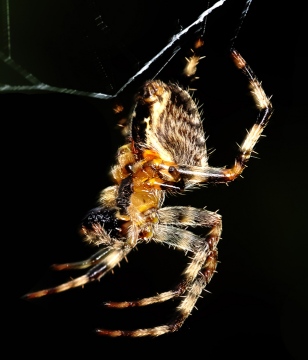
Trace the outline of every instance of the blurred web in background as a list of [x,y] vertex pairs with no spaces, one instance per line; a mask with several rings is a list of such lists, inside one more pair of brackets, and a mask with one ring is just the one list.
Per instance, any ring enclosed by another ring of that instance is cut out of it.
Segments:
[[[82,89],[73,88],[52,85],[52,81],[48,82],[42,81],[36,71],[31,71],[26,65],[22,65],[18,59],[19,54],[14,39],[14,34],[23,35],[26,43],[27,36],[35,37],[38,32],[27,35],[29,24],[23,23],[18,27],[15,25],[18,20],[22,19],[24,4],[17,4],[15,0],[0,0],[1,6],[1,18],[0,57],[0,92],[5,93],[12,93],[17,92],[30,93],[47,92],[62,93],[101,99],[109,99],[114,98],[139,76],[152,67],[167,51],[171,51],[168,60],[164,60],[161,67],[165,67],[171,59],[181,48],[179,42],[183,36],[198,26],[201,28],[205,21],[207,16],[223,5],[228,0],[222,0],[218,1],[213,4],[208,3],[208,8],[206,9],[186,27],[181,29],[175,34],[166,43],[155,55],[142,60],[138,63],[134,57],[134,60],[138,67],[137,69],[131,66],[132,71],[128,77],[122,76],[121,79],[122,83],[113,81],[109,81],[109,86],[104,88],[110,91],[108,92],[90,91]],[[100,10],[92,14],[93,26],[105,35],[105,42],[114,42],[114,37],[108,40],[109,30]],[[48,18],[43,18],[39,12],[42,8],[47,6],[48,11],[54,10],[54,14],[50,12],[51,23],[56,30],[57,26],[56,21],[58,21],[56,9],[60,4],[53,2],[49,9],[48,4],[42,5],[34,1],[33,6],[39,15],[36,21],[49,22]],[[101,53],[97,53],[97,63],[100,68],[100,72],[105,74],[107,79],[111,73],[106,67],[100,59],[109,51],[101,51]],[[240,24],[232,40],[232,46],[240,28],[242,22],[246,15],[250,4],[252,0],[246,1],[246,5],[242,13]],[[133,53],[128,54],[127,48],[123,48],[123,52],[118,54],[112,49],[108,53],[114,53],[114,59],[122,59]],[[53,56],[61,58],[61,54],[60,50],[55,47],[55,51],[49,49]],[[25,44],[24,53],[31,55],[31,49]],[[67,1],[65,3],[68,7],[71,3]],[[123,68],[124,60],[119,68]],[[41,39],[41,45],[44,46],[44,43]],[[109,62],[117,62],[112,59]],[[90,37],[88,34],[83,37]],[[65,48],[65,41],[62,46]],[[95,1],[91,4],[95,6]],[[121,45],[119,40],[117,45]],[[63,22],[67,21],[64,17]],[[22,48],[21,43],[18,47]],[[41,64],[36,67],[40,68]],[[81,68],[79,71],[84,72]],[[10,81],[6,81],[8,77]]]

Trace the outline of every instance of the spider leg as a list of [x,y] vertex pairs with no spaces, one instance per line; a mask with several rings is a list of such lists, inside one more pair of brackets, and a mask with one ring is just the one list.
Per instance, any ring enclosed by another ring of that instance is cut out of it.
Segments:
[[220,237],[222,228],[220,215],[203,209],[196,209],[189,207],[162,208],[161,219],[169,220],[179,226],[187,225],[196,226],[211,226],[211,229],[204,239],[184,229],[180,229],[169,225],[159,225],[154,240],[160,242],[170,245],[183,250],[192,252],[193,254],[191,263],[186,268],[183,273],[184,280],[173,290],[159,294],[155,296],[136,301],[115,303],[106,303],[110,307],[143,306],[165,301],[184,294],[184,298],[176,309],[176,315],[172,321],[167,325],[151,328],[134,330],[131,331],[96,329],[97,334],[116,337],[121,336],[139,337],[146,336],[158,336],[169,332],[173,332],[180,328],[183,323],[190,314],[203,290],[210,281],[216,269],[218,252],[217,247]]
[[[186,252],[197,252],[199,247],[205,246],[205,248],[207,243],[203,244],[203,239],[189,231],[179,228],[168,225],[158,225],[155,231],[155,237],[152,239],[157,242],[166,244],[174,248],[182,250]],[[169,291],[161,293],[151,297],[145,298],[138,300],[130,301],[114,302],[110,301],[102,303],[105,307],[118,308],[134,307],[151,305],[151,304],[164,302],[175,297],[179,297],[181,295],[186,291],[187,285],[187,280],[186,278],[181,282],[173,289]],[[174,208],[170,208],[169,207],[170,211],[174,212]]]
[[231,51],[231,56],[237,68],[241,70],[248,80],[250,92],[255,102],[256,106],[259,111],[256,122],[248,132],[244,140],[239,148],[239,152],[235,160],[234,165],[229,168],[218,168],[210,167],[204,168],[196,166],[188,166],[184,164],[177,167],[177,171],[185,178],[188,186],[204,182],[223,183],[233,181],[242,173],[246,166],[246,164],[250,158],[256,144],[257,143],[273,112],[273,108],[270,100],[265,93],[260,83],[252,70],[240,54],[234,49]]
[[54,270],[60,271],[63,270],[72,270],[85,269],[97,264],[97,263],[101,262],[101,259],[105,257],[110,250],[108,247],[101,249],[87,259],[78,262],[59,264],[54,264],[50,267]]
[[[197,252],[197,249],[202,246],[203,239],[189,231],[171,226],[170,225],[180,226],[203,227],[211,228],[219,221],[220,217],[217,213],[201,209],[191,207],[179,206],[173,207],[165,207],[158,210],[159,223],[154,240],[164,243],[184,251]],[[134,301],[112,302],[105,302],[103,305],[107,307],[118,308],[134,307],[151,305],[151,304],[164,302],[170,299],[181,296],[186,291],[188,283],[186,278],[181,282],[172,290],[158,294],[154,296]]]
[[[91,269],[84,275],[69,281],[57,286],[26,294],[22,298],[29,299],[36,298],[51,294],[62,292],[74,288],[79,287],[93,281],[98,280],[117,265],[130,251],[132,249],[128,247],[124,247],[124,242],[123,247],[116,249],[110,247],[99,251],[88,259],[83,262],[69,264],[55,265],[56,268],[63,269],[63,268],[70,269],[82,268],[91,266]],[[81,264],[88,264],[85,266],[79,265]]]

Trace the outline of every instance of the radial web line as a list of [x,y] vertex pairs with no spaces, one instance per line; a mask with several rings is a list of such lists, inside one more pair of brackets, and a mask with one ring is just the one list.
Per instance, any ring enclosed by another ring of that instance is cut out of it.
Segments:
[[[106,99],[115,98],[120,93],[132,82],[145,71],[177,41],[193,27],[203,22],[206,17],[214,10],[218,8],[224,4],[226,0],[221,0],[216,2],[213,6],[204,11],[194,22],[173,36],[167,45],[157,54],[150,60],[134,75],[117,91],[114,95],[94,92],[90,92],[52,86],[39,81],[38,79],[7,56],[0,52],[0,59],[6,64],[22,75],[27,80],[34,85],[16,85],[0,84],[0,92],[8,93],[9,92],[24,92],[43,91],[75,95],[107,100]],[[7,27],[8,33],[10,29],[8,21]],[[9,6],[7,4],[7,9],[9,10]]]

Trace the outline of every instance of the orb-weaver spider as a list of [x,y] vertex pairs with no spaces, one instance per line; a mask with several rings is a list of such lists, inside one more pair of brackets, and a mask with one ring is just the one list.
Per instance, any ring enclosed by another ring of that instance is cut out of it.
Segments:
[[[148,336],[157,336],[178,330],[194,308],[196,301],[211,279],[215,271],[217,263],[217,245],[220,239],[222,228],[221,216],[216,212],[184,206],[162,207],[166,193],[184,191],[202,183],[227,183],[234,180],[243,172],[256,144],[269,120],[273,111],[271,103],[253,72],[242,57],[235,49],[230,54],[237,68],[241,70],[248,80],[252,96],[259,111],[257,119],[240,146],[234,165],[229,168],[217,168],[209,166],[206,148],[206,142],[200,114],[197,106],[189,93],[174,83],[164,83],[158,80],[147,81],[136,94],[136,103],[130,118],[130,129],[127,143],[118,149],[117,164],[110,170],[115,184],[101,191],[98,207],[90,211],[82,223],[81,232],[86,240],[101,248],[94,255],[84,261],[52,266],[57,270],[90,268],[86,274],[56,287],[30,293],[24,296],[29,299],[64,291],[99,279],[119,264],[139,243],[153,241],[167,244],[184,251],[193,258],[184,271],[182,281],[173,289],[148,298],[135,301],[109,302],[105,306],[121,308],[133,306],[143,306],[166,301],[176,297],[183,296],[174,317],[168,324],[151,328],[139,329],[130,331],[97,329],[98,334],[112,336],[129,336],[133,337]],[[185,227],[204,227],[210,230],[205,236],[196,235]]]

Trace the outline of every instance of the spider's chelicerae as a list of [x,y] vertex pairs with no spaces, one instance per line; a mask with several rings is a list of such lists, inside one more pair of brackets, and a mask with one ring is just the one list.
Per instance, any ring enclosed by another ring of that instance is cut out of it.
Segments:
[[[239,148],[239,152],[232,167],[219,168],[208,165],[205,136],[200,115],[196,104],[189,93],[174,83],[164,83],[158,80],[147,81],[137,93],[135,107],[130,119],[130,129],[127,143],[118,149],[117,164],[110,170],[115,184],[101,191],[98,207],[90,211],[82,223],[81,232],[88,242],[100,247],[94,255],[84,261],[53,266],[55,270],[72,269],[89,269],[86,274],[55,287],[27,294],[25,297],[30,299],[64,291],[99,279],[115,267],[140,243],[153,241],[170,245],[187,253],[191,259],[183,273],[182,279],[174,289],[148,298],[134,301],[108,302],[106,306],[120,308],[135,306],[143,306],[166,301],[181,296],[181,301],[177,307],[174,318],[166,325],[129,331],[97,329],[98,334],[112,336],[157,336],[178,330],[194,308],[196,301],[211,279],[215,271],[217,263],[217,246],[222,232],[222,222],[219,214],[207,210],[181,206],[163,207],[166,193],[182,191],[204,183],[227,183],[237,178],[243,171],[272,113],[272,105],[250,67],[236,50],[232,50],[231,55],[237,68],[241,70],[248,80],[252,96],[259,111],[257,119]],[[186,227],[196,227],[207,228],[208,232],[203,236],[196,235]]]

